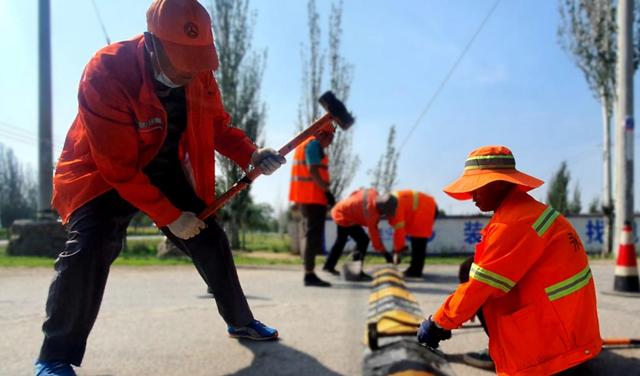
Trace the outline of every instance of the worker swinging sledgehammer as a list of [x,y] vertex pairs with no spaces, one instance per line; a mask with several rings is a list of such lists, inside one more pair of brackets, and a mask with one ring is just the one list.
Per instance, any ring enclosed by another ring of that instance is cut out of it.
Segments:
[[540,180],[516,170],[515,160],[510,150],[503,146],[486,146],[472,151],[466,161],[463,175],[443,190],[458,201],[472,199],[482,212],[494,212],[490,221],[482,231],[482,240],[477,246],[467,282],[460,284],[435,313],[422,323],[418,332],[418,341],[431,348],[437,348],[440,341],[451,338],[451,330],[459,327],[477,313],[481,313],[485,329],[489,337],[489,352],[499,375],[549,375],[565,371],[576,372],[576,368],[587,367],[583,363],[599,354],[602,344],[599,329],[594,284],[586,253],[576,232],[570,223],[552,208],[535,200],[525,192],[544,184]]
[[37,376],[75,376],[72,365],[80,366],[84,355],[88,337],[99,311],[111,264],[120,252],[128,223],[136,212],[144,211],[174,244],[190,257],[202,278],[213,291],[219,313],[227,324],[228,335],[256,340],[269,340],[278,338],[278,331],[255,319],[240,285],[226,235],[215,218],[197,218],[215,199],[215,150],[245,169],[253,168],[263,174],[271,174],[285,162],[281,154],[270,148],[258,148],[240,129],[232,127],[231,118],[225,111],[213,72],[219,67],[208,12],[195,0],[154,0],[147,11],[147,33],[107,46],[96,53],[86,67],[80,82],[78,115],[70,129],[55,172],[53,203],[67,227],[68,240],[55,265],[56,275],[50,286],[43,329],[44,339],[35,368]]
[[[369,243],[370,237],[375,250],[383,254],[389,263],[392,257],[386,250],[380,239],[378,223],[381,219],[387,219],[394,216],[397,208],[397,198],[389,194],[379,195],[375,188],[363,189],[352,192],[349,197],[337,203],[331,211],[331,215],[337,226],[337,237],[323,268],[324,270],[334,274],[338,273],[335,268],[350,236],[356,243],[357,251],[353,255],[353,263],[346,263],[344,269],[345,279],[359,281],[369,281],[373,278],[361,270]],[[362,226],[366,226],[369,232],[368,237]]]

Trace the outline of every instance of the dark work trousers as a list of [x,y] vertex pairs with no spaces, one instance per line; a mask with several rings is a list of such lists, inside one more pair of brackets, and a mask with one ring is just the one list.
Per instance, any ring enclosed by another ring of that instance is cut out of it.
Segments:
[[410,261],[409,271],[418,274],[422,274],[427,250],[427,246],[428,238],[410,237],[411,249],[411,263]]
[[324,232],[327,208],[325,205],[317,204],[301,204],[300,207],[301,213],[304,218],[304,225],[306,242],[304,252],[304,267],[306,272],[313,272],[315,267],[315,256],[322,253],[324,238]]
[[[589,362],[587,361],[571,368],[560,372],[554,375],[561,376],[580,376],[595,375],[589,368]],[[459,275],[460,283],[466,283],[469,279],[469,274],[474,258],[473,256],[469,256],[468,258],[464,260],[459,269]],[[476,314],[487,336],[489,336],[489,334],[485,319],[481,308]]]
[[324,265],[324,269],[334,269],[341,256],[349,237],[351,237],[356,243],[358,253],[354,256],[354,261],[360,260],[364,262],[364,260],[369,243],[369,237],[360,225],[346,227],[337,225],[337,235],[336,240]]
[[[85,204],[73,213],[67,226],[68,238],[64,250],[55,262],[55,275],[50,287],[46,308],[46,318],[43,325],[44,339],[39,357],[42,361],[61,360],[80,366],[85,350],[87,338],[97,317],[111,264],[117,257],[122,249],[128,224],[137,210],[114,191],[110,191]],[[226,236],[218,224],[211,219],[206,221],[208,227],[195,237],[187,240],[177,239],[165,229],[161,229],[177,246],[188,255],[207,284],[212,287],[219,312],[227,323],[239,326],[248,324],[253,317],[239,283]]]

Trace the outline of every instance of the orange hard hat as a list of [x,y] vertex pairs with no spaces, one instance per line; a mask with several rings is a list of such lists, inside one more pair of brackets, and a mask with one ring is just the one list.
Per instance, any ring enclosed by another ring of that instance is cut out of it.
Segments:
[[459,200],[466,200],[472,198],[472,192],[494,181],[504,181],[512,183],[518,186],[518,189],[525,192],[540,186],[545,182],[541,180],[516,170],[516,166],[515,159],[511,151],[506,146],[485,146],[473,150],[466,159],[463,175],[442,190],[452,197]]
[[148,9],[146,14],[148,31],[160,40],[163,48],[171,64],[180,71],[197,72],[217,69],[219,62],[215,47],[209,14],[203,6],[196,0],[154,0]]

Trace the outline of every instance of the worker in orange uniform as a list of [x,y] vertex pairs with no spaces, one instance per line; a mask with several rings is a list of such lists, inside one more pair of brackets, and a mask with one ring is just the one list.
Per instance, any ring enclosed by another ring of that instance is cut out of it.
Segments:
[[[387,261],[391,262],[391,256],[386,250],[380,239],[378,224],[380,220],[391,218],[395,214],[398,202],[397,198],[389,194],[381,195],[374,188],[362,189],[352,192],[350,196],[336,204],[330,213],[337,226],[337,237],[323,268],[327,272],[337,273],[335,267],[350,236],[356,242],[357,250],[352,260],[363,262],[368,248],[370,237],[375,250],[385,255]],[[361,271],[360,280],[371,280],[370,276]],[[369,237],[365,232],[362,226],[368,227]]]
[[305,286],[330,287],[330,283],[320,279],[314,272],[316,255],[321,254],[324,246],[324,234],[327,206],[335,205],[335,199],[330,191],[329,159],[325,149],[332,143],[335,131],[331,129],[322,131],[311,137],[295,149],[289,197],[290,201],[297,205],[304,219],[306,243],[303,253],[305,274],[303,282]]
[[525,192],[544,184],[540,180],[516,170],[514,155],[505,146],[485,146],[472,151],[466,161],[463,175],[443,190],[457,200],[472,199],[482,212],[494,212],[490,221],[482,231],[482,240],[477,246],[467,282],[460,284],[435,313],[422,323],[418,332],[418,341],[432,348],[437,348],[440,341],[451,337],[451,330],[457,328],[479,312],[489,336],[489,351],[499,375],[549,375],[558,373],[573,374],[601,351],[602,342],[599,331],[594,284],[586,253],[576,232],[569,222],[553,208],[537,201]]
[[405,249],[406,237],[409,236],[411,244],[411,262],[409,268],[403,272],[406,277],[414,277],[418,278],[422,276],[424,265],[424,259],[426,255],[428,239],[432,236],[437,209],[434,198],[424,193],[412,190],[400,190],[391,194],[397,199],[398,205],[395,215],[388,219],[388,223],[393,229],[393,247],[395,262],[399,264],[399,254]]
[[255,319],[240,284],[225,232],[214,217],[202,220],[196,215],[215,201],[215,151],[221,153],[244,169],[254,166],[266,174],[272,174],[286,160],[273,149],[257,147],[243,131],[233,126],[224,106],[213,72],[218,66],[210,18],[205,8],[195,0],[153,0],[147,11],[147,32],[127,40],[111,44],[98,51],[86,66],[80,82],[78,114],[69,130],[54,176],[53,206],[57,209],[68,232],[68,241],[55,263],[55,276],[50,286],[43,329],[44,339],[34,371],[37,376],[75,376],[72,365],[80,366],[84,355],[88,336],[97,317],[111,265],[121,250],[129,221],[139,211],[146,213],[169,239],[188,256],[214,295],[219,313],[226,322],[229,336],[265,340],[278,338],[278,331]]

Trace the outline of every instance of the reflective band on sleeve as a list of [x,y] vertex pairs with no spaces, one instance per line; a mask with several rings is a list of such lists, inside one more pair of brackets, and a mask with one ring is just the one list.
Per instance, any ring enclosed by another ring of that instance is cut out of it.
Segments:
[[292,179],[292,181],[312,182],[313,182],[313,179],[311,177],[307,177],[293,176]]
[[542,237],[549,228],[560,214],[560,213],[553,209],[552,207],[548,206],[538,218],[532,226],[533,229],[537,232],[538,236]]
[[396,230],[402,228],[406,227],[405,226],[405,221],[401,221],[401,222],[396,223],[398,224],[393,225],[393,229]]
[[413,191],[413,211],[417,210],[418,209],[419,201],[419,192],[415,191]]
[[363,207],[364,215],[365,219],[367,219],[369,215],[368,210],[367,200],[368,196],[368,189],[364,189],[363,196]]
[[581,271],[575,275],[565,280],[553,285],[546,288],[545,291],[550,301],[553,301],[568,295],[582,288],[588,284],[592,277],[591,270],[587,264],[586,268]]
[[508,292],[515,286],[515,282],[507,278],[483,268],[474,263],[473,263],[469,273],[469,277],[486,284],[506,292],[504,293]]

